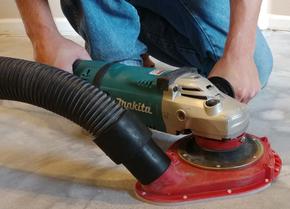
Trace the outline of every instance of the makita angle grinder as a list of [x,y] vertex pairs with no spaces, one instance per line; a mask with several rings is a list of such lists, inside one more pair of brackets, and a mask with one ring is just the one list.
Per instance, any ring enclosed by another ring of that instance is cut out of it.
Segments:
[[128,66],[116,63],[108,63],[100,61],[75,61],[73,69],[74,74],[96,86],[113,98],[122,107],[133,112],[147,127],[171,134],[192,134],[174,143],[166,152],[171,160],[170,166],[161,177],[147,185],[136,183],[136,193],[141,199],[152,202],[167,203],[201,199],[241,194],[266,187],[279,175],[281,167],[281,159],[270,147],[267,138],[260,138],[246,133],[249,122],[249,116],[246,106],[234,99],[234,93],[229,82],[219,77],[214,77],[209,80],[198,74],[197,70],[192,68],[184,68],[173,70],[163,70],[151,68]]

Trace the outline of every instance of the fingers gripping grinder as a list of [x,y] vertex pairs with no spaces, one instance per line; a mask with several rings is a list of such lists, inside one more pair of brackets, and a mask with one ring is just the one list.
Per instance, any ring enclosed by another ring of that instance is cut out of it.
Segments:
[[209,80],[201,76],[193,68],[183,68],[176,70],[160,70],[149,68],[127,66],[116,63],[107,63],[99,61],[77,61],[74,65],[74,74],[94,84],[114,98],[124,108],[133,111],[144,124],[153,129],[172,134],[189,133],[192,134],[176,142],[165,152],[171,161],[169,168],[156,180],[146,185],[137,182],[135,189],[137,196],[149,202],[170,203],[234,195],[258,190],[267,186],[278,176],[281,168],[281,158],[271,149],[267,138],[260,138],[246,133],[249,121],[249,116],[245,106],[232,98],[234,94],[229,83],[221,78],[214,77]]

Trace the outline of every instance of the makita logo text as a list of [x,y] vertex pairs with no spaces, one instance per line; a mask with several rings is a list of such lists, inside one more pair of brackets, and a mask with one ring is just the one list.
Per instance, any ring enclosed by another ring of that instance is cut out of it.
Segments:
[[149,106],[147,106],[143,103],[138,102],[140,103],[138,103],[134,101],[132,102],[128,102],[120,98],[116,98],[116,101],[117,99],[119,105],[126,109],[132,110],[140,112],[143,112],[148,114],[152,114],[151,109],[151,107]]

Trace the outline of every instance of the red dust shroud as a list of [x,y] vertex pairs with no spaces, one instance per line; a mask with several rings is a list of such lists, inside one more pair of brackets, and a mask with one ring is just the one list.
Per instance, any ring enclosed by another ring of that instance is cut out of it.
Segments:
[[[244,135],[232,141],[230,146],[226,147],[226,151],[222,152],[217,144],[218,149],[214,150],[208,150],[209,146],[212,149],[214,144],[205,139],[205,143],[200,139],[186,138],[178,141],[169,148],[166,153],[172,161],[170,166],[163,175],[149,185],[143,185],[137,182],[135,190],[138,197],[146,201],[156,203],[175,203],[213,198],[216,198],[242,194],[256,191],[270,185],[280,173],[282,162],[278,154],[271,149],[268,139],[264,137],[260,138],[250,135]],[[238,148],[235,146],[239,143],[237,141],[242,142]],[[233,147],[233,150],[229,150],[228,147]]]

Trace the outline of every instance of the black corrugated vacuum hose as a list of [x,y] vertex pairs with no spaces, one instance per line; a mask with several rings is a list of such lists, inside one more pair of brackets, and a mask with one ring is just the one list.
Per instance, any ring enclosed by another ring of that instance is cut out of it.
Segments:
[[91,133],[95,138],[94,142],[117,164],[122,164],[143,184],[149,184],[163,174],[170,164],[170,160],[166,155],[151,139],[151,132],[131,113],[123,109],[118,105],[106,94],[94,86],[67,72],[45,65],[29,61],[4,57],[0,57],[0,99],[20,101],[44,108],[60,115],[76,123]]

